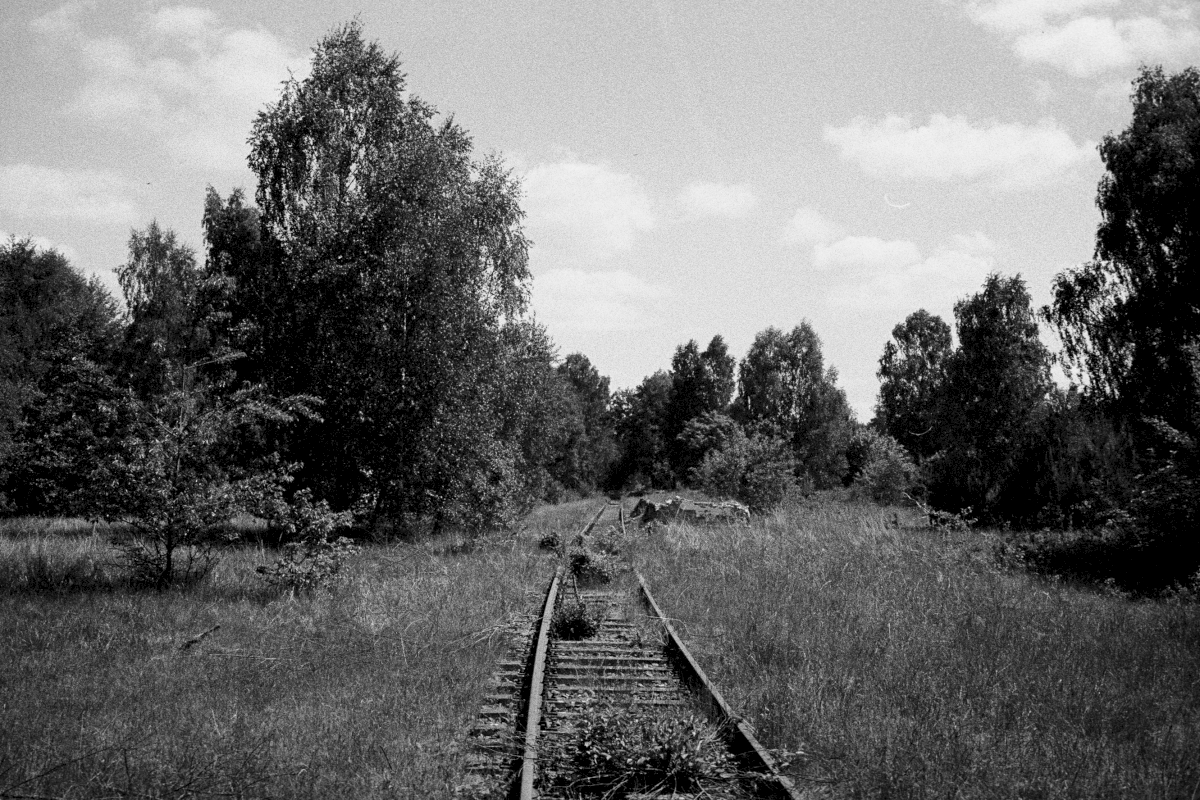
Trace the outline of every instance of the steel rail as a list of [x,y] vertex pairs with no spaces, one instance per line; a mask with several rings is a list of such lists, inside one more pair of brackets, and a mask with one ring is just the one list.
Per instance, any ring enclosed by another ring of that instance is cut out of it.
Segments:
[[[561,566],[552,579],[543,608],[537,637],[534,644],[533,661],[530,675],[529,698],[526,717],[524,751],[521,766],[519,800],[533,800],[535,796],[534,782],[536,777],[538,742],[541,724],[546,661],[550,628],[562,574]],[[581,535],[587,535],[597,523],[608,507],[607,501],[584,528]]]
[[772,794],[784,800],[800,800],[800,796],[792,782],[780,773],[774,760],[759,742],[743,719],[734,713],[719,691],[696,661],[651,593],[646,581],[639,571],[634,570],[644,602],[665,628],[668,640],[667,649],[675,655],[677,664],[685,679],[708,696],[719,711],[729,728],[731,744],[735,751],[747,758],[758,762],[771,779]]
[[526,718],[524,751],[522,760],[519,797],[523,800],[533,800],[536,769],[538,740],[542,710],[543,691],[549,630],[557,597],[562,569],[556,570],[550,585],[543,608],[541,621],[535,645],[529,692],[529,699]]
[[[681,682],[680,688],[686,687],[708,702],[722,722],[726,741],[731,750],[754,777],[752,783],[754,796],[776,798],[780,800],[800,800],[800,796],[792,781],[780,773],[774,760],[758,741],[749,726],[734,712],[694,658],[653,596],[644,577],[634,569],[642,603],[661,626],[666,636],[664,665],[673,663],[672,670]],[[510,797],[531,800],[539,796],[534,786],[537,779],[539,744],[544,714],[553,714],[553,699],[550,707],[546,707],[547,667],[550,648],[549,630],[562,581],[563,566],[555,572],[547,592],[531,657],[525,723],[524,750],[518,781],[511,785],[514,792]],[[582,535],[588,535],[611,505],[606,503],[582,530]],[[623,510],[618,504],[618,522],[624,526]]]

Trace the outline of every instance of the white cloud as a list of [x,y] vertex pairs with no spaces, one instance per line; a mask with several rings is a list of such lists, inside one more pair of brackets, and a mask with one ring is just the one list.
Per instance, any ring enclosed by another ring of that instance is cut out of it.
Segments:
[[0,209],[24,219],[53,218],[68,218],[86,222],[112,224],[128,224],[136,219],[137,207],[133,200],[134,188],[125,178],[113,172],[89,170],[70,171],[26,164],[0,165]]
[[[851,311],[885,311],[897,314],[919,307],[944,307],[977,289],[995,265],[991,255],[997,246],[982,230],[956,235],[929,255],[925,255],[917,244],[908,240],[885,240],[875,236],[847,235],[836,239],[812,237],[812,268],[822,275],[821,282],[828,287],[826,300],[836,308]],[[802,209],[805,217],[819,221],[823,232],[841,230],[838,226],[810,209]]]
[[1126,70],[1140,62],[1188,62],[1200,57],[1200,31],[1188,6],[1167,3],[1143,6],[1142,13],[1103,15],[1081,12],[1118,6],[1117,0],[999,0],[990,3],[968,2],[967,14],[978,23],[1012,37],[1013,51],[1025,61],[1046,64],[1079,78],[1087,78],[1118,70]]
[[136,32],[122,36],[94,36],[88,29],[88,15],[96,12],[94,3],[70,3],[34,22],[33,29],[83,62],[87,78],[65,110],[67,114],[83,121],[134,133],[140,140],[161,142],[179,163],[203,169],[235,170],[243,167],[248,149],[246,143],[254,117],[265,104],[278,98],[280,86],[290,70],[302,74],[307,59],[264,30],[232,29],[210,10],[185,6],[168,6],[138,15]]
[[1019,31],[1045,27],[1049,21],[1074,14],[1091,8],[1115,6],[1120,0],[994,0],[994,2],[968,2],[967,7],[968,14],[976,21],[988,27],[1002,31]]
[[569,330],[598,332],[638,330],[654,326],[654,305],[666,294],[663,289],[626,271],[587,272],[575,269],[555,269],[536,276],[533,283],[532,305],[539,318],[552,332]]
[[757,199],[750,186],[743,184],[734,185],[706,182],[697,182],[689,185],[679,194],[678,201],[688,215],[695,217],[719,217],[738,218],[747,216],[757,205]]
[[1130,61],[1131,53],[1111,18],[1081,17],[1061,26],[1019,36],[1014,45],[1014,51],[1025,60],[1049,64],[1078,77],[1085,77],[1125,65]]
[[1200,30],[1188,25],[1169,25],[1162,20],[1151,17],[1116,20],[1106,17],[1085,16],[1070,21],[1064,25],[1022,35],[1014,43],[1014,52],[1028,61],[1048,64],[1077,77],[1090,77],[1109,71],[1129,68],[1143,61],[1159,61],[1186,57],[1190,53],[1200,52]]
[[971,254],[977,254],[989,252],[995,249],[995,244],[987,235],[979,231],[968,234],[957,234],[952,237],[954,249]]
[[1068,133],[1051,120],[1033,126],[1016,123],[976,125],[963,118],[934,114],[927,125],[914,126],[908,118],[893,115],[877,122],[858,117],[843,127],[828,126],[825,130],[825,140],[837,146],[842,157],[855,163],[872,175],[913,179],[985,181],[1002,189],[1024,188],[1051,182],[1073,167],[1095,158],[1093,142],[1076,144]]
[[795,245],[809,245],[832,241],[842,235],[841,227],[827,218],[818,211],[810,207],[800,207],[786,225],[781,236],[781,241],[786,244]]
[[816,244],[813,253],[813,265],[820,270],[836,270],[840,271],[857,270],[876,271],[904,267],[921,259],[917,246],[909,241],[886,241],[872,236],[849,236],[829,244]]
[[943,247],[926,257],[910,254],[889,264],[879,264],[873,275],[867,279],[839,285],[830,292],[829,302],[844,309],[881,311],[887,309],[899,314],[917,307],[933,308],[949,306],[955,301],[979,289],[988,273],[995,269],[992,258],[950,247]]
[[574,258],[603,257],[631,249],[638,234],[653,228],[656,222],[650,198],[635,176],[614,171],[605,165],[569,160],[564,162],[539,164],[525,173],[524,180],[526,223],[536,249],[543,247]]

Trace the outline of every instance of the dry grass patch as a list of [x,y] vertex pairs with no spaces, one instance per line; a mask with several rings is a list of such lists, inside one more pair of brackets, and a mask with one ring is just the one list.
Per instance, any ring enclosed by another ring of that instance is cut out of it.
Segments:
[[1200,797],[1200,606],[1158,601],[1133,601],[1005,571],[995,564],[987,534],[933,532],[916,526],[895,529],[893,511],[831,503],[813,508],[795,507],[758,521],[748,529],[670,527],[664,536],[639,538],[636,559],[666,611],[682,622],[683,634],[722,691],[752,722],[767,745],[789,752],[790,772],[803,787],[837,797]]

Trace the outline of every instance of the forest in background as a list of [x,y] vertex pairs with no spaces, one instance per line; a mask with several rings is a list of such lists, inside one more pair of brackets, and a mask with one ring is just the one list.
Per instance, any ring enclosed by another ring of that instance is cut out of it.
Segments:
[[[561,357],[547,332],[527,312],[530,279],[518,181],[494,158],[476,156],[468,133],[409,92],[397,56],[386,54],[352,22],[318,44],[309,78],[290,81],[254,123],[248,162],[258,181],[253,204],[239,189],[224,198],[211,187],[203,201],[204,244],[199,254],[153,222],[131,234],[128,260],[118,271],[124,307],[59,255],[14,238],[0,247],[0,507],[5,515],[66,515],[125,521],[145,537],[126,554],[148,583],[164,586],[189,569],[173,559],[242,511],[325,546],[346,527],[411,535],[452,526],[471,531],[513,524],[534,504],[597,491],[692,487],[764,510],[793,495],[837,487],[880,501],[922,503],[940,522],[1010,527],[1011,557],[1032,568],[1152,592],[1194,581],[1200,568],[1200,307],[1200,202],[1200,72],[1144,68],[1134,88],[1132,123],[1100,144],[1106,172],[1096,195],[1102,218],[1092,261],[1057,276],[1050,306],[1035,310],[1021,276],[990,275],[978,293],[956,303],[954,326],[919,309],[897,324],[879,359],[880,395],[873,420],[856,421],[811,325],[763,330],[739,362],[720,337],[679,345],[669,367],[616,394],[583,353]],[[1059,334],[1064,350],[1051,354],[1038,336],[1043,323]],[[1049,376],[1056,359],[1073,383],[1063,390]]]

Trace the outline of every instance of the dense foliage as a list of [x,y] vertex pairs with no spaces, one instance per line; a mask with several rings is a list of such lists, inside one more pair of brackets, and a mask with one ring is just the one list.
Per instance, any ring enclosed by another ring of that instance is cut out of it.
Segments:
[[1195,187],[1200,186],[1200,72],[1193,68],[1168,76],[1159,68],[1144,68],[1134,87],[1132,119],[1127,130],[1104,137],[1099,153],[1107,169],[1096,198],[1103,219],[1097,232],[1095,260],[1059,275],[1054,282],[1054,301],[1046,312],[1063,337],[1065,362],[1092,391],[1111,400],[1124,415],[1160,418],[1176,429],[1187,429],[1194,419],[1198,400],[1193,385],[1189,349],[1200,336],[1200,313],[1195,298],[1200,296],[1200,200]]
[[914,456],[921,458],[931,455],[938,449],[934,433],[939,395],[945,380],[947,365],[952,352],[951,329],[941,318],[922,309],[911,314],[891,331],[893,339],[885,344],[877,374],[881,382],[877,411],[877,425],[887,431]]
[[[387,54],[352,21],[318,42],[307,78],[289,80],[254,122],[248,161],[257,181],[253,204],[240,188],[223,197],[210,186],[203,201],[203,249],[196,251],[154,221],[130,234],[128,259],[117,271],[126,309],[54,251],[14,238],[0,245],[0,513],[122,518],[141,534],[124,552],[146,583],[164,587],[201,565],[214,533],[236,512],[261,513],[282,529],[307,514],[316,533],[300,535],[279,581],[302,589],[333,574],[344,552],[333,530],[352,525],[410,533],[452,525],[475,531],[512,522],[535,502],[610,490],[697,488],[767,510],[789,494],[842,486],[880,502],[917,500],[943,514],[1021,529],[1079,529],[1086,533],[1038,538],[1023,551],[1027,563],[1044,570],[1110,579],[1147,592],[1187,580],[1200,569],[1200,305],[1200,201],[1200,71],[1143,68],[1135,85],[1131,123],[1101,142],[1100,222],[1092,261],[1056,276],[1052,302],[1037,315],[1022,277],[994,274],[954,307],[954,328],[922,308],[895,326],[878,362],[879,397],[871,426],[856,421],[811,324],[761,330],[739,362],[720,335],[679,345],[666,368],[618,392],[582,352],[561,357],[548,332],[526,313],[531,281],[518,182],[496,157],[477,157],[467,131],[411,93],[397,56]],[[1038,321],[1050,322],[1064,344],[1059,360],[1074,384],[1056,387]]]
[[750,431],[789,442],[801,478],[809,480],[819,489],[839,484],[847,469],[845,451],[853,428],[852,417],[843,391],[836,386],[837,373],[833,368],[825,369],[819,336],[806,321],[786,333],[772,327],[759,333],[739,368],[739,394],[734,414]]
[[1053,385],[1048,374],[1052,356],[1041,343],[1027,292],[1019,278],[989,277],[982,292],[955,305],[959,344],[951,351],[948,328],[922,310],[896,328],[880,362],[881,390],[876,425],[906,445],[919,460],[929,502],[946,511],[969,513],[990,522],[1029,528],[1083,529],[1068,535],[1038,535],[1021,546],[1026,562],[1045,571],[1113,582],[1140,591],[1156,591],[1200,576],[1200,540],[1194,529],[1200,514],[1200,473],[1196,458],[1200,421],[1200,307],[1196,306],[1200,231],[1200,72],[1193,68],[1170,76],[1160,68],[1143,68],[1133,90],[1133,117],[1126,131],[1105,136],[1099,151],[1107,170],[1098,187],[1097,204],[1102,214],[1093,261],[1057,275],[1043,318],[1055,327],[1064,345],[1060,361],[1075,383],[1067,392]]
[[117,357],[121,330],[115,303],[96,280],[86,281],[58,251],[40,251],[31,241],[13,239],[0,245],[0,510],[21,514],[41,514],[80,510],[86,503],[87,475],[104,459],[127,417],[125,399],[106,368]]

